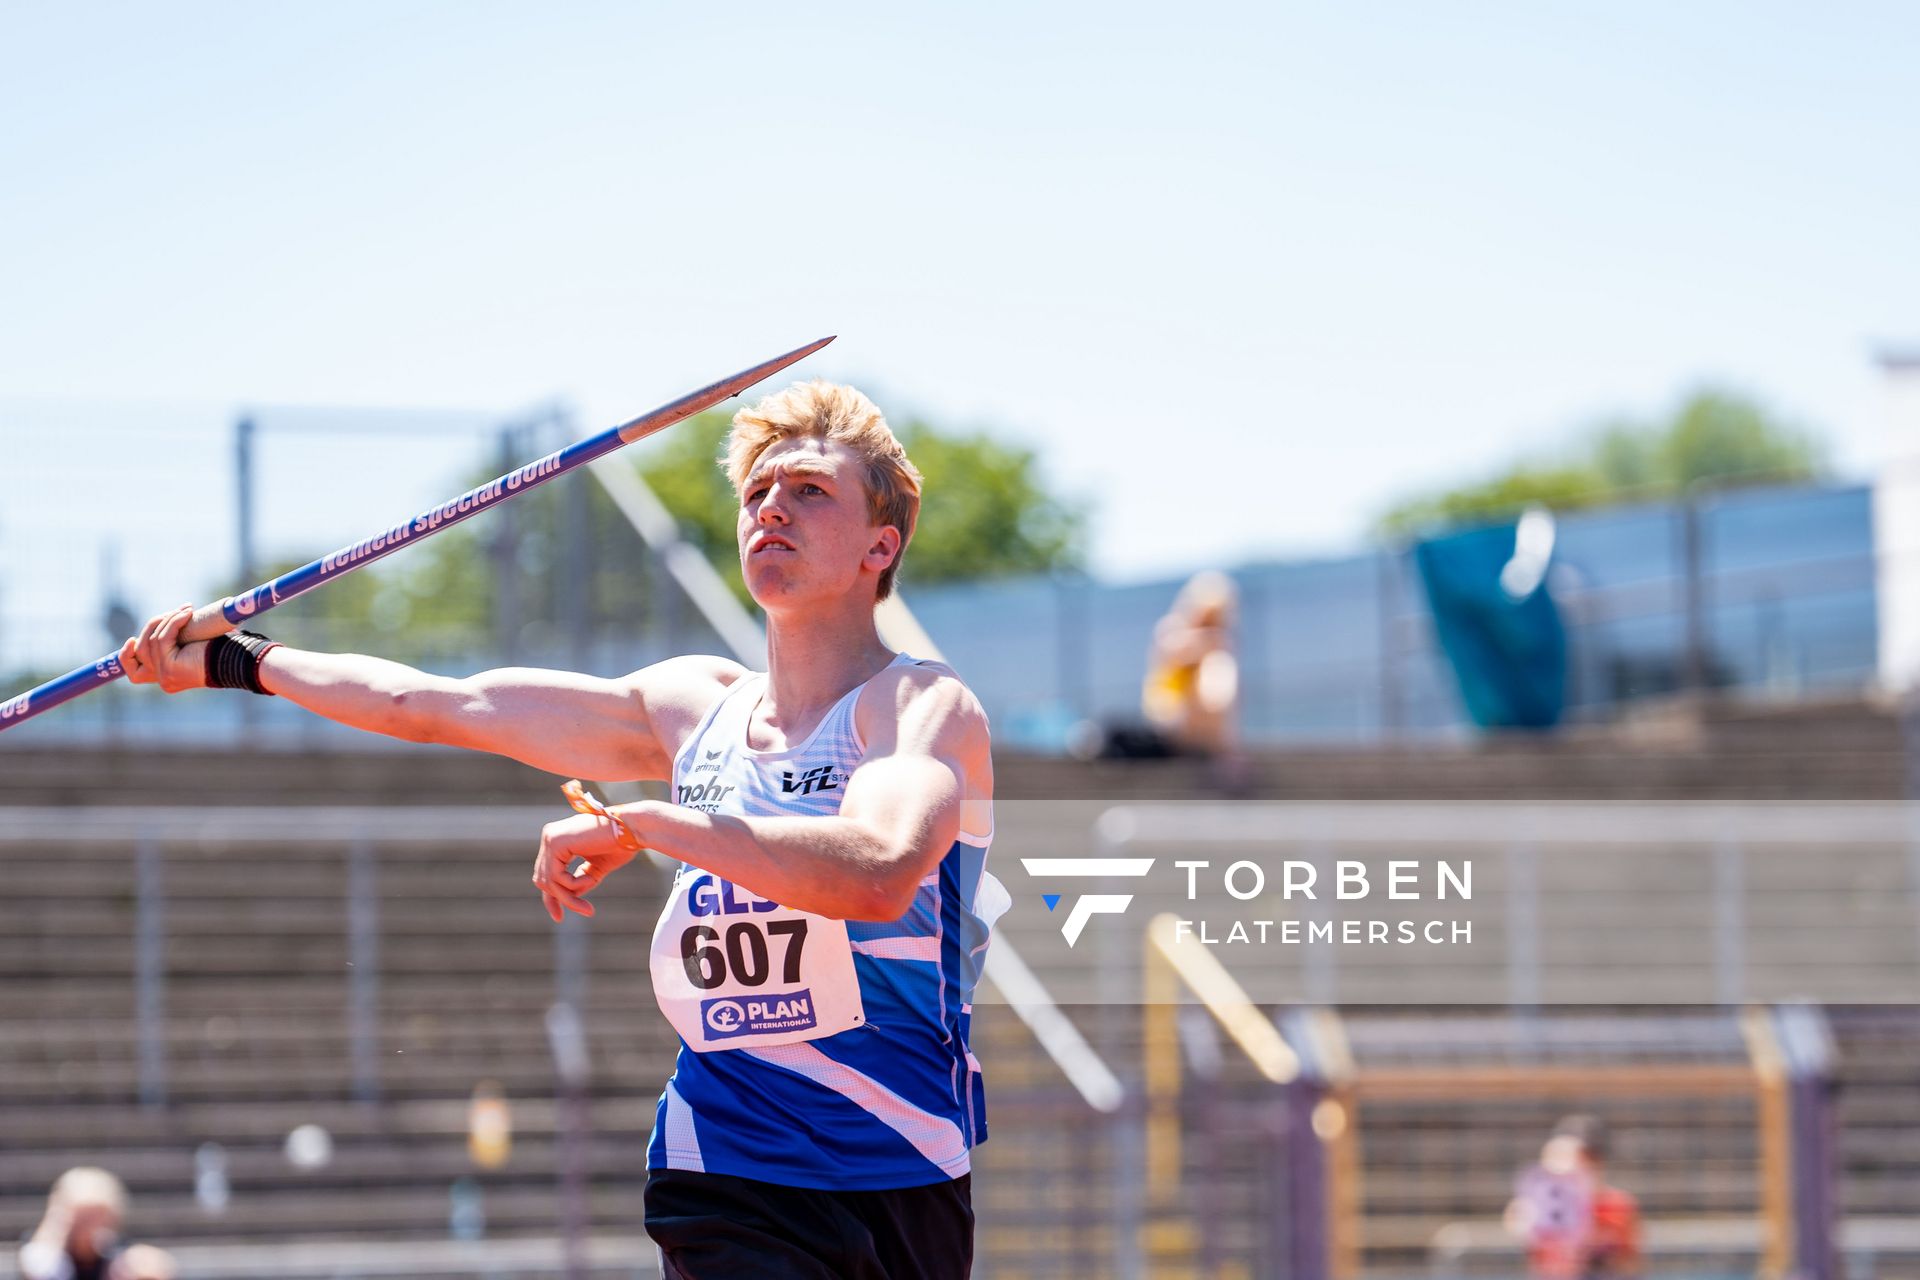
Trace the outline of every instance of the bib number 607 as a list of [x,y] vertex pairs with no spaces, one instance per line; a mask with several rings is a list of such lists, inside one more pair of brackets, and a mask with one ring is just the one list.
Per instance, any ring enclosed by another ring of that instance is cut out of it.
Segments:
[[690,926],[683,932],[680,949],[687,977],[698,990],[713,990],[726,984],[730,979],[742,987],[764,986],[771,974],[768,938],[784,938],[786,943],[781,960],[781,983],[790,985],[800,981],[802,957],[807,930],[806,919],[771,921],[763,927],[751,921],[731,924],[723,934],[712,926],[701,924]]

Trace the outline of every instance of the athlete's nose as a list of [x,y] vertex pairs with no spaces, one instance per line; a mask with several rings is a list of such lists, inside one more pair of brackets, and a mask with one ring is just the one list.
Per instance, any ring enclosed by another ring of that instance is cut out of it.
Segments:
[[761,501],[757,514],[757,519],[761,524],[776,521],[783,524],[790,523],[790,517],[784,508],[785,491],[781,486],[775,485],[769,489]]

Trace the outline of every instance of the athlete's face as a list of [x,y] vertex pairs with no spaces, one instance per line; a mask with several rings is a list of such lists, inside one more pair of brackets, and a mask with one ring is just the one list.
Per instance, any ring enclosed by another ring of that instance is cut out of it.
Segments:
[[857,589],[871,601],[879,575],[897,556],[901,540],[896,528],[871,524],[865,483],[865,466],[857,453],[839,442],[802,438],[776,442],[757,459],[741,489],[737,531],[743,574],[751,596],[766,610],[786,608],[824,599],[839,600]]

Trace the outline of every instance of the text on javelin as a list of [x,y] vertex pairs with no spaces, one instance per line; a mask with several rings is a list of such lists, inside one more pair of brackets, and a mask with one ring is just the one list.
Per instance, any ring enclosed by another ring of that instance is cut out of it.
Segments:
[[468,492],[406,523],[324,557],[321,562],[321,573],[326,574],[349,566],[419,535],[434,531],[446,523],[460,518],[506,494],[557,473],[561,468],[560,454],[555,453],[522,467],[511,473]]

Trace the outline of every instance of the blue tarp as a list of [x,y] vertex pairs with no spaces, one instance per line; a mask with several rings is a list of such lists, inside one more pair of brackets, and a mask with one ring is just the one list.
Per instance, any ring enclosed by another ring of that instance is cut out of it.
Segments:
[[1547,585],[1550,574],[1529,574],[1524,594],[1513,595],[1501,574],[1515,555],[1517,525],[1508,524],[1469,531],[1418,543],[1413,554],[1433,615],[1437,639],[1455,674],[1469,716],[1483,728],[1548,728],[1559,722],[1565,707],[1567,645],[1565,628]]

